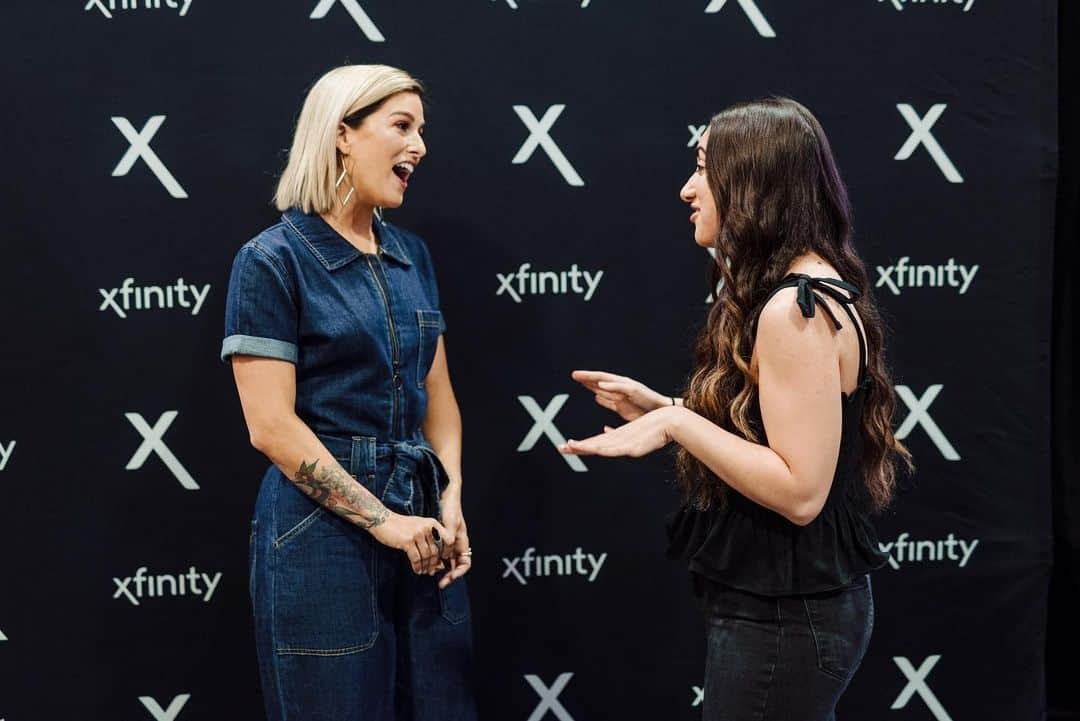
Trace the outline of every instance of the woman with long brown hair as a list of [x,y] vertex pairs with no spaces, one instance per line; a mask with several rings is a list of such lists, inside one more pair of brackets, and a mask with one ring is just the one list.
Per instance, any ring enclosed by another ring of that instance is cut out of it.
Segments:
[[883,354],[883,324],[871,297],[866,271],[853,246],[850,204],[824,131],[806,107],[785,98],[738,104],[714,116],[696,151],[697,166],[679,194],[691,207],[697,245],[716,249],[715,273],[720,289],[696,344],[695,365],[682,400],[665,396],[632,379],[600,371],[575,371],[573,377],[595,393],[597,402],[630,422],[586,440],[566,442],[564,453],[639,457],[675,442],[684,505],[669,521],[670,555],[687,560],[708,625],[704,719],[834,720],[835,706],[865,654],[873,623],[873,603],[868,573],[885,563],[869,516],[888,505],[894,490],[897,461],[910,465],[910,455],[893,434],[894,391]]

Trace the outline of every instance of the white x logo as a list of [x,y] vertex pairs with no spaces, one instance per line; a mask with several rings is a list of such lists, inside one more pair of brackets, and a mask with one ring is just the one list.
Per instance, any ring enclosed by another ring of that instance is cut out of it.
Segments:
[[[554,424],[553,420],[568,399],[569,394],[561,394],[553,397],[546,408],[542,410],[534,399],[530,396],[518,396],[519,401],[535,422],[518,447],[517,452],[526,452],[532,450],[542,435],[546,436],[557,449],[567,441]],[[586,472],[587,468],[579,456],[574,455],[560,454],[572,469],[577,472]]]
[[180,711],[190,698],[190,694],[182,694],[175,697],[167,709],[163,710],[154,698],[147,696],[139,697],[139,700],[143,705],[153,716],[158,721],[173,721],[178,715]]
[[688,125],[687,127],[690,133],[690,139],[687,145],[688,148],[696,147],[709,125],[705,124],[700,126]]
[[692,703],[692,707],[696,707],[701,705],[704,700],[704,691],[703,687],[696,686],[692,686],[692,692],[694,695],[694,699]]
[[[776,34],[753,0],[736,0],[747,16],[761,37],[770,38],[775,38]],[[711,0],[704,12],[708,14],[719,12],[726,4],[728,0]]]
[[584,182],[559,148],[549,135],[550,130],[565,108],[564,104],[557,104],[549,107],[542,118],[538,121],[529,107],[522,105],[514,105],[513,109],[525,125],[530,130],[530,134],[512,160],[512,164],[523,164],[530,159],[537,147],[542,147],[568,184],[572,186],[583,186]]
[[7,641],[8,637],[1,631],[0,632],[0,641]]
[[95,7],[103,13],[105,17],[111,19],[112,16],[108,9],[102,4],[101,0],[89,0],[84,8],[85,11],[89,11]]
[[163,436],[178,415],[177,411],[171,410],[163,413],[153,428],[138,413],[125,413],[125,416],[140,434],[144,440],[126,466],[126,470],[137,470],[141,468],[151,453],[156,453],[184,488],[188,490],[198,490],[199,486],[162,440]]
[[904,708],[916,692],[921,697],[937,721],[953,721],[926,683],[925,679],[940,659],[941,655],[931,655],[926,658],[917,671],[906,657],[892,657],[895,663],[908,680],[907,684],[892,704],[891,709],[896,710]]
[[908,160],[920,144],[925,146],[928,152],[950,183],[964,183],[963,179],[951,161],[930,131],[946,108],[947,104],[937,104],[931,107],[924,118],[920,118],[912,106],[908,104],[898,104],[896,107],[912,129],[912,134],[896,154],[895,160]]
[[[384,42],[385,38],[377,27],[361,7],[356,0],[340,0],[341,3],[367,38],[373,42]],[[310,15],[310,19],[324,19],[337,0],[321,0]]]
[[113,177],[125,176],[131,169],[136,161],[141,157],[172,197],[180,199],[188,198],[187,194],[156,154],[148,145],[165,120],[166,116],[151,116],[141,131],[137,131],[125,117],[111,117],[114,124],[131,144],[112,172]]
[[564,673],[559,675],[551,687],[547,688],[538,676],[528,674],[523,677],[540,697],[541,701],[530,716],[527,721],[539,721],[549,710],[561,721],[574,721],[573,718],[557,698],[572,677],[574,673]]
[[936,384],[928,387],[921,398],[916,398],[910,388],[904,385],[895,386],[897,394],[909,409],[910,413],[896,431],[894,436],[899,440],[905,440],[917,424],[921,425],[946,460],[955,461],[960,460],[960,456],[927,411],[943,388],[943,384]]

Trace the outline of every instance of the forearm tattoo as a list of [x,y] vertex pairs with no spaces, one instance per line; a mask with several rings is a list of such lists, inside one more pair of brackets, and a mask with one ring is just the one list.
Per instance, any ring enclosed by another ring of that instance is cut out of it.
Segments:
[[321,505],[363,528],[369,529],[382,524],[388,519],[389,512],[378,499],[336,464],[317,469],[318,459],[309,464],[302,460],[300,467],[293,480],[300,489]]

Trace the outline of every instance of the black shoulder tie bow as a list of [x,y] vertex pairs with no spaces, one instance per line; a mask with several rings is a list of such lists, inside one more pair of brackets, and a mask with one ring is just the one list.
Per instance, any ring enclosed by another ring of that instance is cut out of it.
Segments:
[[[822,300],[816,292],[822,292],[843,305],[853,305],[861,297],[861,293],[855,286],[840,280],[831,278],[817,278],[804,274],[793,274],[788,276],[770,296],[782,289],[788,287],[797,287],[797,302],[804,317],[809,318],[814,317],[818,300]],[[822,302],[821,306],[838,330],[844,327],[832,311],[827,303]]]

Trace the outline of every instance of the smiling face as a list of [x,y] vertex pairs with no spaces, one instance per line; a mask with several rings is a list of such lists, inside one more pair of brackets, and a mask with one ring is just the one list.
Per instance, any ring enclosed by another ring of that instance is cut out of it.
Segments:
[[691,206],[690,222],[694,224],[694,240],[697,245],[707,248],[714,247],[720,230],[719,217],[713,195],[709,187],[705,166],[707,145],[710,133],[706,131],[699,142],[696,152],[695,169],[680,191],[680,198]]
[[[354,129],[344,122],[339,125],[337,147],[355,191],[354,201],[372,207],[397,208],[402,204],[410,176],[427,152],[423,138],[424,112],[420,97],[414,92],[401,92],[386,99]],[[343,199],[347,189],[341,187],[339,195]]]

